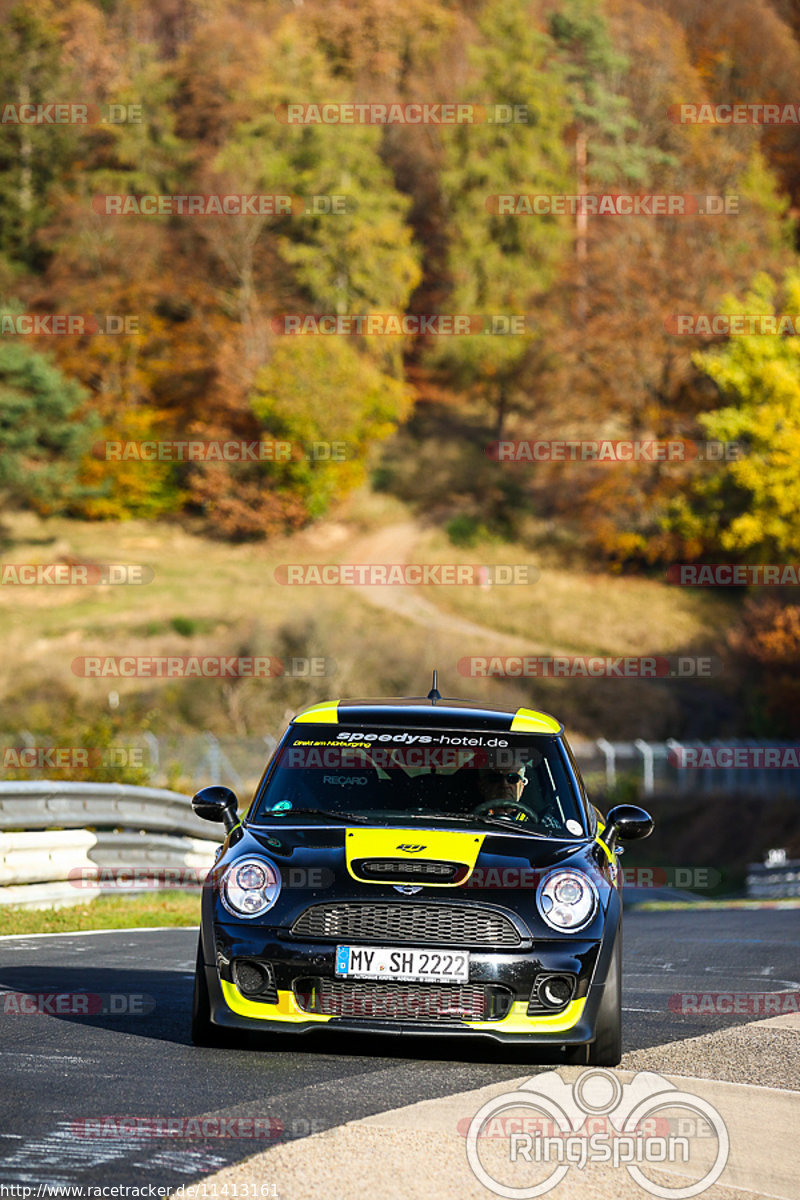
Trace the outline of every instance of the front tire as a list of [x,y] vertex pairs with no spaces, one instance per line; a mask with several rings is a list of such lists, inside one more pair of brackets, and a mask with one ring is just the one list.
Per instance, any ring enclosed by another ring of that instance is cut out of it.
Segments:
[[191,1022],[191,1041],[198,1046],[222,1047],[235,1045],[238,1039],[237,1032],[214,1025],[211,1020],[210,1001],[202,949],[202,935],[198,940]]
[[619,1064],[622,1054],[621,1007],[621,929],[617,936],[609,967],[596,1025],[596,1036],[594,1042],[589,1045],[586,1061],[590,1065],[614,1067]]

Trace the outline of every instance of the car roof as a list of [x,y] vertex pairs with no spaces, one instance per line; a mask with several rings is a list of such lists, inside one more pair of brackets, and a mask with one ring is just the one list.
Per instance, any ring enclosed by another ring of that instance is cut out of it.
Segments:
[[463,729],[487,731],[526,732],[559,735],[563,733],[563,726],[556,718],[544,712],[523,707],[513,710],[449,698],[443,698],[433,701],[420,697],[397,699],[351,699],[327,701],[313,705],[297,714],[291,723],[310,723],[367,726]]

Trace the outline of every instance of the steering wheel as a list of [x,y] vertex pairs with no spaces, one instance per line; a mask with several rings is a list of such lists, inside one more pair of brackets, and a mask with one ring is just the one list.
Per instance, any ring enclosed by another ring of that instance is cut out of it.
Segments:
[[491,799],[479,803],[473,810],[473,816],[480,816],[494,809],[503,808],[512,808],[521,812],[529,819],[533,822],[539,824],[541,819],[537,813],[519,800],[509,799]]

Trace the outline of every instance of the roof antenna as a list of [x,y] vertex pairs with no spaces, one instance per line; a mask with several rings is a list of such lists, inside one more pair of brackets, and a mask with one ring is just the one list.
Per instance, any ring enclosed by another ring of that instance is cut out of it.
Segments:
[[438,689],[438,671],[434,668],[433,673],[432,689],[429,692],[426,698],[434,704],[438,701],[442,699],[441,695]]

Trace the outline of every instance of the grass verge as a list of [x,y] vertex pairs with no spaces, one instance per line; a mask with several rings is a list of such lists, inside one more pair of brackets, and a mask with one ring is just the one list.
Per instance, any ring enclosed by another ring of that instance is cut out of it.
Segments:
[[133,897],[100,897],[90,904],[39,910],[0,908],[0,935],[21,935],[39,933],[92,931],[93,930],[198,925],[200,917],[200,898],[198,894],[179,891],[164,891],[145,896]]

